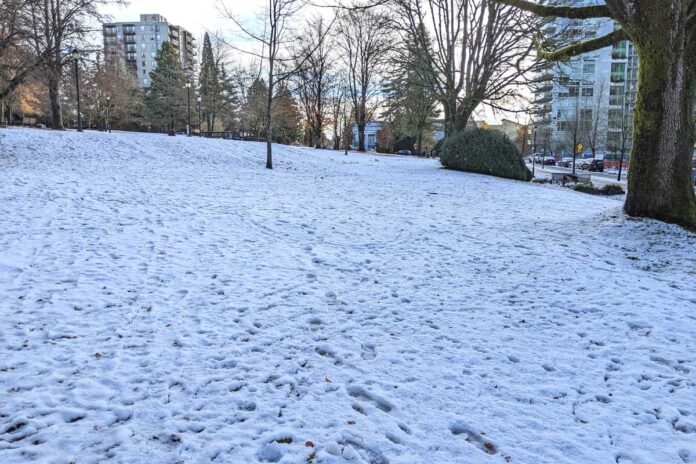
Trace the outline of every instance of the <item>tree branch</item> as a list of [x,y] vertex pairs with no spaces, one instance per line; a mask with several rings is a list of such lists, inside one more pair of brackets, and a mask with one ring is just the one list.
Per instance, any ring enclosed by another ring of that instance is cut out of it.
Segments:
[[562,61],[567,60],[572,57],[613,45],[626,40],[630,40],[628,36],[623,29],[618,29],[611,33],[597,38],[576,43],[553,51],[546,51],[542,49],[538,37],[535,38],[535,42],[540,57],[550,61]]
[[518,8],[532,13],[538,16],[549,17],[556,17],[574,19],[607,18],[613,18],[612,14],[606,4],[598,5],[594,5],[579,7],[555,6],[538,4],[527,0],[495,0],[499,3]]

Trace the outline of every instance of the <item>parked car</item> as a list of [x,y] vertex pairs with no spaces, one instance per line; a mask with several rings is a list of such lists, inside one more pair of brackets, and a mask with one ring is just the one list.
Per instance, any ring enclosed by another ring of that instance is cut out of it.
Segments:
[[593,159],[589,164],[587,169],[592,172],[603,172],[604,170],[604,161],[599,159]]
[[550,156],[546,156],[543,161],[543,165],[548,165],[552,166],[556,165],[556,162],[554,157]]
[[406,155],[408,156],[412,154],[410,150],[404,149],[396,152],[395,154],[400,155]]
[[572,167],[573,162],[573,158],[571,157],[563,157],[557,164],[557,166],[562,167],[568,168]]

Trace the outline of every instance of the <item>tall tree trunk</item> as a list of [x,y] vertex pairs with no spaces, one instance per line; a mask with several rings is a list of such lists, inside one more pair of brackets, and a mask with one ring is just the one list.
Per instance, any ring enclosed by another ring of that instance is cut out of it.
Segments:
[[272,158],[272,114],[273,92],[274,83],[273,80],[273,61],[270,62],[268,93],[267,95],[266,114],[266,152],[267,156],[266,165],[266,169],[273,169]]
[[365,122],[359,122],[357,123],[358,135],[358,151],[363,152],[367,151],[366,150],[365,143],[365,126],[366,126]]
[[645,37],[638,37],[637,44],[639,55],[639,87],[634,117],[634,139],[629,170],[627,199],[624,208],[630,216],[654,218],[696,229],[696,199],[691,178],[691,160],[694,144],[693,100],[694,94],[694,47],[687,44],[687,35],[684,17],[674,12],[663,16],[666,23],[645,32]]
[[475,110],[479,106],[480,101],[476,100],[477,101],[467,101],[459,106],[456,111],[456,115],[453,119],[453,133],[465,130]]
[[314,135],[315,143],[315,147],[316,149],[320,149],[321,147],[321,138],[322,132],[321,128],[317,128]]
[[55,74],[52,70],[48,85],[50,103],[51,115],[51,126],[53,129],[60,130],[64,129],[60,99],[60,76]]

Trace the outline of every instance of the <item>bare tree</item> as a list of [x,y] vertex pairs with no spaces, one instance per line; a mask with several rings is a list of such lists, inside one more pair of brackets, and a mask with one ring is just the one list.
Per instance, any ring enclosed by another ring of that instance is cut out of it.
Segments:
[[559,131],[563,139],[564,145],[569,146],[572,153],[572,173],[575,174],[576,170],[576,160],[579,150],[579,146],[583,136],[586,132],[592,118],[591,109],[587,109],[583,104],[583,100],[581,97],[581,89],[580,82],[576,81],[569,81],[566,86],[568,92],[568,96],[571,100],[571,105],[563,105],[560,110],[561,116],[558,122]]
[[313,143],[316,148],[321,148],[322,137],[327,118],[327,111],[329,95],[337,77],[332,72],[332,60],[330,53],[334,42],[327,34],[325,21],[321,16],[308,21],[307,26],[298,38],[298,49],[295,55],[295,66],[297,70],[295,74],[295,83],[306,126],[310,129]]
[[332,126],[333,138],[333,150],[340,150],[340,143],[342,139],[342,129],[344,125],[341,120],[347,112],[346,105],[347,100],[345,87],[341,84],[338,78],[335,79],[338,80],[331,90],[329,98],[330,110],[330,121]]
[[411,37],[420,42],[420,47],[425,50],[429,49],[429,35],[420,32],[427,29],[434,38],[427,67],[432,85],[444,110],[446,133],[450,134],[465,128],[475,110],[483,103],[495,109],[504,109],[505,105],[520,97],[522,85],[528,83],[534,67],[532,61],[534,48],[530,37],[537,21],[516,9],[501,5],[494,0],[394,0],[395,10],[401,19],[398,23],[402,25]]
[[583,97],[585,97],[585,107],[592,111],[591,118],[586,125],[585,138],[588,148],[592,151],[593,158],[597,158],[597,153],[601,147],[606,147],[607,121],[608,102],[606,98],[608,94],[609,88],[608,82],[606,78],[602,77],[599,81],[590,86],[583,86]]
[[381,13],[362,9],[354,9],[346,12],[340,22],[338,36],[338,44],[343,56],[348,93],[352,106],[353,118],[358,130],[358,151],[365,151],[365,126],[373,117],[380,104],[378,96],[381,92],[381,79],[388,61],[387,56],[391,47],[391,38],[389,32],[392,25],[388,17]]
[[69,62],[71,48],[78,47],[85,44],[89,33],[93,30],[94,24],[100,23],[102,17],[99,11],[99,7],[107,3],[115,3],[109,0],[45,0],[28,3],[27,12],[31,17],[32,41],[36,56],[41,57],[41,65],[46,80],[50,100],[52,125],[53,129],[62,129],[63,125],[60,99],[61,83],[65,65]]
[[292,22],[295,16],[306,4],[306,0],[267,0],[267,5],[264,15],[264,28],[259,32],[253,30],[244,24],[223,4],[223,8],[228,18],[248,37],[259,43],[262,48],[262,52],[256,55],[265,61],[267,79],[265,83],[267,87],[266,108],[267,117],[266,122],[266,168],[273,169],[272,155],[273,123],[272,112],[276,86],[281,82],[289,78],[293,73],[294,69],[287,70],[292,61],[291,57],[286,56],[289,42],[294,35]]
[[[0,4],[0,99],[3,103],[0,108],[4,108],[5,102],[12,92],[20,86],[53,50],[44,50],[42,54],[35,53],[33,46],[34,31],[32,27],[31,14],[29,14],[38,4],[39,0],[3,0]],[[0,110],[0,114],[5,112]]]

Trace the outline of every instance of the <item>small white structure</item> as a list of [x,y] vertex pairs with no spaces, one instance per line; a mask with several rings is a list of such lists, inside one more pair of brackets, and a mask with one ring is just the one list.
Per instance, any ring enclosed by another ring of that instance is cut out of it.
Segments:
[[[368,121],[365,127],[365,149],[368,151],[376,151],[377,147],[377,137],[382,128],[383,122],[381,121]],[[357,124],[353,124],[353,140],[351,144],[351,149],[358,149],[358,129]]]

